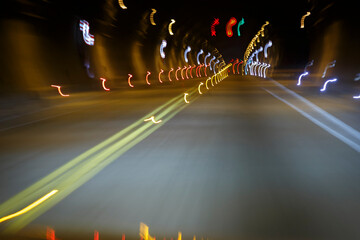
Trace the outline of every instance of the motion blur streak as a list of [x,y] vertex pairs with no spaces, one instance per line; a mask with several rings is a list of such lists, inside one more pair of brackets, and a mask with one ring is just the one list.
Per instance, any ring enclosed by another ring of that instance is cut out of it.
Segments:
[[236,18],[233,17],[232,16],[226,25],[226,34],[228,37],[232,37],[233,35],[232,27],[237,23],[237,22]]
[[272,46],[272,42],[270,39],[269,42],[265,45],[264,50],[264,57],[267,58],[268,57],[267,50],[268,48]]
[[297,86],[300,86],[301,85],[301,81],[302,77],[308,75],[308,72],[306,72],[304,73],[299,76]]
[[171,21],[168,27],[169,33],[170,35],[174,35],[173,31],[172,30],[172,26],[175,22],[174,18],[173,20],[172,18]]
[[134,76],[132,74],[128,74],[128,82],[129,86],[133,88],[134,87],[131,83],[131,78]]
[[167,41],[166,40],[162,40],[162,42],[160,46],[160,54],[161,58],[165,59],[163,58],[165,58],[165,54],[164,49],[167,45]]
[[360,153],[360,132],[351,127],[340,120],[298,94],[287,88],[281,84],[273,80],[269,80],[285,93],[280,94],[276,94],[268,89],[264,88],[264,90],[279,100],[283,102],[320,127],[329,133],[343,142],[356,151]]
[[127,8],[124,3],[123,0],[119,0],[118,2],[121,8],[123,9],[127,9]]
[[83,39],[86,44],[91,46],[94,45],[94,36],[89,33],[90,29],[89,24],[86,20],[80,20],[80,25],[79,23],[80,29],[81,32],[82,30],[83,34]]
[[172,67],[168,73],[168,78],[170,82],[172,81],[171,78],[171,73],[174,69]]
[[181,66],[180,68],[179,66],[175,72],[175,73],[176,80],[180,80],[178,78],[177,72],[178,73],[179,70],[181,70]]
[[328,69],[331,68],[335,67],[336,63],[336,60],[333,61],[327,64],[322,75],[322,78],[325,78],[326,74]]
[[181,76],[182,80],[184,80],[184,76],[183,71],[188,68],[185,66],[184,66],[181,71]]
[[156,24],[154,20],[154,14],[156,13],[156,9],[152,9],[152,11],[150,15],[150,20],[151,24],[155,26]]
[[186,72],[185,76],[186,74],[186,79],[189,79],[188,72],[189,69],[191,69],[191,65],[190,65],[186,68]]
[[184,93],[184,99],[185,103],[189,103],[189,100],[188,102],[187,97],[189,94],[188,93]]
[[200,89],[200,88],[203,84],[203,82],[200,82],[199,86],[198,84],[198,90],[199,94],[202,94],[201,90]]
[[158,78],[160,83],[163,83],[161,79],[161,75],[164,71],[162,68],[161,71],[160,70]]
[[106,79],[104,78],[100,78],[100,79],[102,82],[102,86],[105,91],[110,91],[110,89],[105,86],[105,83]]
[[161,122],[163,121],[161,120],[156,121],[154,116],[149,117],[151,118],[144,119],[145,122],[150,121],[151,121],[156,124],[160,123]]
[[56,190],[53,190],[41,198],[31,204],[23,209],[13,214],[0,218],[0,223],[8,220],[21,215],[29,211],[42,203],[58,192],[58,190],[54,189]]
[[148,76],[152,73],[148,71],[147,72],[146,78],[146,82],[148,85],[152,85],[151,84],[148,79]]
[[304,22],[306,17],[310,15],[310,12],[307,12],[306,14],[302,16],[301,21],[301,23],[300,26],[301,24],[300,28],[304,28]]
[[187,46],[186,50],[184,52],[184,58],[186,63],[188,63],[188,61],[187,54],[191,51],[191,47],[189,46]]
[[216,32],[215,27],[217,25],[219,25],[219,18],[215,18],[211,26],[211,36],[216,36]]
[[241,35],[240,30],[240,26],[244,24],[244,18],[243,18],[239,21],[237,29],[238,34],[239,38]]
[[61,90],[61,86],[56,85],[52,85],[50,86],[58,89],[58,92],[61,96],[66,97],[71,96],[67,94],[63,94]]
[[201,48],[197,55],[197,62],[199,66],[200,64],[199,56],[204,53],[203,52],[203,51]]
[[335,77],[334,79],[330,79],[325,82],[323,86],[320,90],[322,92],[324,92],[326,90],[327,86],[328,83],[332,83],[337,81],[337,80]]
[[[0,215],[6,215],[20,208],[52,189],[57,189],[60,191],[50,199],[31,211],[27,214],[22,215],[10,222],[6,229],[7,232],[17,232],[28,224],[51,208],[92,178],[103,169],[118,158],[127,151],[143,140],[159,128],[162,124],[144,123],[144,119],[150,116],[157,116],[164,124],[187,106],[184,102],[182,94],[175,97],[151,112],[147,114],[126,128],[122,130],[90,149],[71,160],[40,180],[0,205]],[[201,95],[196,94],[197,87],[190,88],[187,94],[194,100]]]
[[356,96],[353,96],[354,99],[360,99],[360,95]]
[[208,83],[209,80],[211,80],[211,77],[209,77],[206,81],[205,85],[207,90],[209,90]]

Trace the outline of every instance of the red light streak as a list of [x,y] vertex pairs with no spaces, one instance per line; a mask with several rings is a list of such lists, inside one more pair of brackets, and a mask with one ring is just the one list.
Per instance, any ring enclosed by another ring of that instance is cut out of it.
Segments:
[[226,26],[226,33],[228,37],[232,37],[233,35],[232,27],[237,23],[237,22],[236,18],[232,17],[228,22]]
[[196,65],[193,65],[190,70],[190,77],[193,78],[192,71],[192,69],[196,67]]
[[216,36],[215,26],[218,25],[219,25],[219,19],[217,18],[215,18],[214,21],[211,26],[211,36]]
[[95,230],[94,233],[94,240],[99,240],[99,232]]

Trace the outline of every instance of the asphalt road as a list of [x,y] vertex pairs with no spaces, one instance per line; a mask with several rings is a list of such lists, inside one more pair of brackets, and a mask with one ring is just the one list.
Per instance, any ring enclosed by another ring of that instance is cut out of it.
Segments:
[[[360,159],[357,126],[344,126],[343,121],[334,123],[331,113],[328,115],[275,82],[248,77],[230,76],[208,91],[201,96],[195,91],[187,97],[191,104],[184,104],[181,95],[193,86],[195,82],[148,89],[131,89],[74,97],[77,101],[60,98],[52,99],[63,104],[1,122],[0,146],[0,204],[66,164],[78,156],[139,120],[136,129],[146,124],[150,129],[138,132],[133,144],[121,146],[121,140],[133,132],[135,128],[115,140],[119,145],[105,147],[102,153],[108,153],[115,158],[102,166],[102,155],[83,159],[85,165],[89,161],[94,161],[91,166],[81,165],[72,173],[54,183],[50,182],[48,190],[60,183],[64,188],[79,184],[51,207],[32,220],[19,232],[17,236],[40,238],[44,236],[46,226],[52,227],[60,239],[92,239],[94,230],[100,231],[100,239],[120,239],[123,233],[130,239],[138,239],[139,225],[141,221],[149,226],[150,234],[158,239],[176,239],[179,230],[185,239],[227,239],[360,239]],[[172,110],[173,115],[154,115],[156,120],[163,120],[156,129],[150,130],[153,123],[142,120],[147,114],[179,94],[178,104]],[[7,228],[16,224],[34,209],[25,214],[0,224],[0,231],[6,232]],[[42,196],[32,193],[29,204]],[[16,212],[26,206],[15,203]],[[81,171],[89,168],[90,175],[85,176]],[[80,185],[73,175],[84,181]],[[359,114],[359,108],[355,108],[352,114]]]

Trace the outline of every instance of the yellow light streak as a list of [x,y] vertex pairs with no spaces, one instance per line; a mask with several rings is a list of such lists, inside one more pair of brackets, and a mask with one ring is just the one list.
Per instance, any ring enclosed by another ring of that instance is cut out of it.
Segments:
[[306,14],[302,16],[301,20],[301,24],[300,28],[304,28],[304,22],[305,18],[311,14],[312,13],[308,12]]
[[187,103],[189,103],[189,100],[188,102],[187,97],[189,94],[188,93],[184,93],[184,101]]
[[19,211],[13,214],[0,218],[0,223],[16,217],[25,213],[29,211],[39,205],[58,192],[58,190],[53,190],[47,194],[31,204]]
[[151,9],[152,11],[150,15],[150,20],[151,24],[155,26],[156,24],[154,20],[154,14],[157,12],[156,9]]
[[144,119],[145,122],[150,121],[151,121],[156,124],[160,123],[161,122],[163,121],[161,120],[155,121],[155,117],[153,116],[149,117],[151,118]]
[[169,33],[170,35],[174,35],[174,33],[172,31],[172,26],[175,22],[175,20],[173,19],[171,19],[171,22],[168,27]]
[[123,0],[119,0],[118,2],[121,8],[123,9],[127,9],[127,8],[124,3]]
[[208,84],[207,84],[210,79],[211,81],[211,77],[209,77],[206,81],[205,86],[206,84],[206,89],[209,90]]
[[200,89],[200,88],[203,84],[203,81],[202,83],[201,81],[198,87],[198,90],[199,94],[203,94],[202,93]]

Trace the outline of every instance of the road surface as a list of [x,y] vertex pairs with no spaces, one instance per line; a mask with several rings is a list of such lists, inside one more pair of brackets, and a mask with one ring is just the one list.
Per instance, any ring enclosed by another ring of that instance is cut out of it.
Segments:
[[[204,94],[197,94],[197,82],[190,82],[146,89],[133,89],[81,95],[75,100],[56,98],[61,104],[26,114],[1,122],[0,147],[0,202],[1,206],[14,206],[8,212],[0,207],[3,214],[10,214],[20,210],[39,198],[54,187],[59,186],[59,197],[63,188],[70,189],[54,204],[46,208],[46,202],[24,214],[0,224],[3,237],[7,230],[22,225],[20,220],[43,208],[43,212],[29,220],[17,234],[24,237],[43,238],[46,226],[53,228],[58,239],[93,239],[94,230],[99,231],[100,239],[120,239],[123,233],[127,239],[138,239],[140,221],[148,225],[150,235],[160,239],[176,239],[179,231],[184,239],[248,239],[360,239],[360,163],[358,126],[351,126],[338,118],[339,122],[333,123],[334,114],[324,112],[278,82],[250,77],[230,76],[208,91],[202,86]],[[124,129],[129,129],[100,150],[98,155],[84,157],[80,166],[64,170],[65,177],[53,181],[48,179],[47,185],[39,192],[31,192],[25,202],[18,201],[4,205],[7,200],[36,183],[63,166],[112,137]],[[154,120],[163,120],[157,125],[143,120],[150,112],[174,98],[154,115]],[[195,87],[186,104],[181,97]],[[124,140],[136,133],[133,142]],[[355,108],[353,114],[359,116],[359,108]],[[133,129],[127,128],[137,122]],[[169,113],[163,113],[170,106]],[[56,202],[54,198],[45,201]],[[149,125],[148,129],[138,129]],[[111,156],[115,157],[105,164]],[[108,152],[108,158],[102,156]]]

